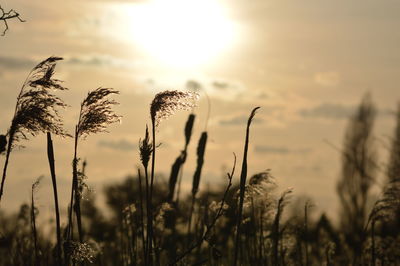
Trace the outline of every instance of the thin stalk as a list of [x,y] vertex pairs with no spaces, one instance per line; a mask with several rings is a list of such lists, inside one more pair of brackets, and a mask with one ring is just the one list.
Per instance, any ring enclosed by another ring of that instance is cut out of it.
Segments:
[[176,195],[176,203],[178,209],[180,199],[181,185],[182,178],[183,174],[183,164],[182,166],[179,173],[178,187]]
[[146,244],[145,249],[146,253],[145,260],[145,265],[148,265],[149,257],[149,240],[150,222],[151,218],[150,217],[150,203],[149,205],[150,199],[150,184],[149,179],[147,166],[145,166],[145,173],[146,189],[145,194],[146,192],[145,198],[146,196],[146,209],[147,219],[146,238]]
[[3,192],[6,176],[9,160],[11,152],[12,147],[12,143],[13,135],[14,135],[11,131],[9,135],[10,136],[9,139],[7,146],[6,158],[5,161],[3,169],[3,173],[2,178],[0,190],[0,202],[1,204],[1,200],[3,193]]
[[143,200],[142,183],[142,179],[140,170],[138,167],[138,173],[139,187],[139,191],[140,209],[140,225],[142,230],[141,231],[142,245],[143,249],[143,253],[145,261],[146,261],[146,243],[144,233],[145,228],[144,227],[144,219]]
[[232,179],[235,172],[236,162],[236,156],[234,153],[234,162],[233,167],[231,173],[227,173],[228,179],[228,183],[221,201],[219,209],[218,209],[216,214],[210,224],[206,226],[206,231],[205,231],[197,242],[193,244],[184,252],[167,265],[171,266],[176,265],[196,248],[200,248],[202,244],[209,236],[219,218],[222,216],[225,202],[227,198],[228,193],[232,185]]
[[35,209],[34,200],[34,186],[32,186],[31,203],[31,220],[32,232],[34,243],[34,265],[39,265],[39,260],[38,256],[39,252],[38,251],[37,234],[36,221]]
[[148,216],[149,217],[148,226],[149,224],[149,229],[148,234],[149,232],[148,247],[148,251],[150,260],[149,262],[151,266],[153,263],[152,259],[153,239],[153,214],[152,197],[153,189],[155,165],[156,149],[155,140],[156,142],[155,135],[155,121],[156,120],[152,119],[152,159],[151,172],[150,189],[150,193],[149,200],[148,205],[149,203],[150,209],[149,207],[150,212]]
[[245,187],[247,175],[247,158],[249,139],[249,134],[251,122],[255,114],[255,113],[259,107],[255,107],[252,111],[248,120],[247,124],[245,141],[242,166],[240,181],[240,190],[239,209],[237,215],[236,236],[235,240],[234,261],[234,266],[238,265],[238,255],[240,251],[240,241],[241,229],[242,215],[244,199]]
[[371,224],[371,236],[372,242],[371,253],[371,265],[374,266],[376,265],[376,261],[375,238],[375,220],[373,220]]
[[192,198],[190,211],[188,223],[187,234],[187,239],[189,244],[190,242],[191,236],[190,238],[191,228],[192,218],[194,210],[195,201],[195,197],[196,196],[192,195]]
[[71,194],[70,200],[69,217],[68,229],[67,231],[68,241],[72,240],[73,238],[72,224],[73,224],[72,210],[73,208],[74,196],[76,192],[77,183],[77,153],[78,137],[77,128],[76,126],[75,133],[74,151],[73,166],[73,176]]
[[14,119],[17,113],[18,107],[18,103],[24,89],[28,81],[28,79],[31,74],[33,70],[31,70],[25,80],[18,95],[17,99],[17,103],[14,110],[13,121],[11,122],[11,126],[9,132],[9,137],[7,147],[6,157],[5,164],[4,163],[2,178],[0,190],[0,204],[2,198],[4,187],[6,176],[9,160],[15,133],[16,129],[14,125]]
[[304,225],[305,243],[305,265],[308,266],[309,264],[308,247],[308,202],[306,202],[304,210]]
[[60,217],[59,210],[58,197],[55,167],[54,150],[50,132],[48,132],[47,135],[47,151],[50,170],[52,181],[54,197],[55,208],[56,222],[57,246],[56,244],[57,260],[58,265],[61,265],[62,260],[61,257],[61,236]]

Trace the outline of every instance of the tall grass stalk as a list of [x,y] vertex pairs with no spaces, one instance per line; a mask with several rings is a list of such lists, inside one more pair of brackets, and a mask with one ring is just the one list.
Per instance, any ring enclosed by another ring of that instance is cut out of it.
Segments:
[[146,124],[145,136],[143,140],[139,140],[139,145],[140,157],[142,164],[144,168],[145,176],[145,186],[146,212],[147,216],[146,237],[146,245],[144,246],[145,254],[144,261],[146,266],[148,265],[149,259],[149,236],[150,228],[152,225],[152,221],[150,209],[150,185],[148,173],[148,165],[152,152],[153,146],[150,142],[149,133],[147,125]]
[[50,170],[52,181],[55,208],[56,224],[56,232],[57,242],[56,247],[57,257],[57,261],[58,265],[61,265],[62,261],[61,240],[61,235],[60,218],[59,209],[58,198],[57,185],[55,167],[54,151],[53,147],[53,143],[51,137],[51,133],[47,131],[47,152]]
[[240,241],[241,229],[242,215],[245,189],[247,173],[247,157],[249,141],[250,126],[253,119],[256,113],[256,111],[261,107],[257,107],[252,110],[247,123],[245,142],[244,149],[242,166],[240,179],[240,183],[239,208],[237,213],[236,222],[236,236],[235,240],[234,259],[233,265],[236,266],[238,262],[238,254],[240,251]]
[[[292,193],[292,189],[289,188],[283,192],[278,200],[271,235],[272,235],[272,259],[273,265],[284,265],[283,247],[283,243],[280,240],[282,233],[282,231],[280,227],[280,223],[284,209],[287,204],[287,200],[288,196]],[[278,251],[281,250],[281,252]]]
[[63,108],[67,106],[60,98],[51,93],[51,91],[58,90],[68,90],[60,84],[62,81],[52,78],[54,73],[57,61],[62,60],[62,57],[49,57],[34,67],[29,73],[22,86],[18,96],[12,121],[7,133],[8,139],[6,153],[6,157],[4,165],[0,190],[0,203],[3,194],[6,176],[11,152],[17,142],[23,139],[28,139],[28,135],[36,136],[40,132],[44,133],[48,132],[65,137],[69,135],[62,129],[63,123],[58,112],[58,108]]
[[30,214],[31,218],[31,227],[33,239],[34,247],[34,265],[40,265],[39,251],[38,244],[37,230],[36,221],[36,211],[37,209],[34,202],[34,194],[36,189],[40,183],[42,176],[41,176],[32,184],[31,195],[31,210]]
[[228,192],[229,192],[232,185],[232,180],[235,172],[236,164],[236,156],[234,153],[234,161],[231,173],[227,173],[228,181],[228,183],[220,203],[215,215],[209,224],[205,226],[206,228],[205,232],[202,235],[197,242],[193,244],[185,251],[171,262],[167,265],[171,266],[176,265],[188,255],[195,249],[201,247],[202,243],[208,239],[216,224],[219,219],[223,214],[226,200],[227,200]]
[[304,232],[305,250],[305,265],[308,266],[309,266],[309,262],[308,245],[308,210],[310,206],[310,202],[308,201],[306,201],[304,208]]
[[101,88],[101,87],[87,93],[88,94],[81,104],[77,126],[75,126],[74,143],[74,154],[72,164],[73,169],[72,174],[73,175],[68,222],[67,235],[67,242],[70,243],[73,238],[73,232],[72,227],[73,223],[72,212],[74,208],[77,219],[79,238],[80,242],[83,243],[83,237],[81,221],[80,204],[81,192],[78,185],[79,177],[83,179],[83,175],[78,170],[78,163],[79,159],[77,155],[78,151],[78,143],[81,137],[84,138],[88,135],[106,131],[107,125],[120,121],[120,116],[116,115],[112,109],[112,106],[119,103],[107,97],[113,94],[119,94],[119,92],[110,88]]
[[[183,92],[175,90],[173,91],[169,91],[168,90],[156,94],[150,106],[150,112],[152,128],[152,150],[151,157],[152,163],[151,163],[150,186],[150,198],[148,202],[150,209],[150,213],[151,217],[150,221],[148,246],[149,246],[148,250],[149,254],[152,254],[153,230],[153,214],[152,199],[153,187],[155,171],[156,147],[156,128],[162,120],[163,120],[174,114],[178,110],[188,110],[192,109],[195,105],[195,101],[198,97],[198,94],[190,92]],[[152,261],[150,261],[150,265],[152,265]]]
[[139,190],[139,195],[140,213],[140,220],[141,234],[142,246],[143,254],[143,258],[145,259],[147,254],[146,247],[146,242],[144,233],[145,229],[144,224],[144,218],[143,199],[142,182],[142,178],[141,173],[139,168],[138,167],[138,172]]

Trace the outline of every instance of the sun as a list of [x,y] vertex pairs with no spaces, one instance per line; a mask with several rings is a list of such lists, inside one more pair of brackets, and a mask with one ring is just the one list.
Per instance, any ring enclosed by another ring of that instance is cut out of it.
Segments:
[[153,0],[153,1],[136,4],[124,11],[129,16],[128,23],[130,38],[138,45],[143,52],[157,60],[171,66],[191,67],[206,63],[210,63],[218,54],[222,52],[230,46],[234,39],[234,28],[233,24],[226,16],[222,7],[217,0]]

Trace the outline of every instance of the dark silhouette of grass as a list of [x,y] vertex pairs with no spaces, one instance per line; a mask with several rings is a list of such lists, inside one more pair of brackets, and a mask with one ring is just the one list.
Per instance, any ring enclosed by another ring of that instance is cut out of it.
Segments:
[[54,150],[50,132],[48,132],[47,135],[47,152],[50,170],[52,181],[54,197],[55,214],[56,218],[56,230],[57,242],[56,246],[57,258],[57,262],[60,266],[62,263],[62,255],[61,246],[62,244],[61,235],[60,216],[58,200],[57,183],[55,167]]
[[7,132],[8,140],[6,151],[6,157],[4,165],[0,191],[0,203],[3,193],[7,170],[11,152],[15,145],[22,139],[28,139],[28,135],[34,136],[41,132],[45,133],[49,132],[63,137],[70,136],[63,129],[63,123],[58,113],[58,108],[65,108],[66,104],[58,97],[51,92],[57,90],[68,90],[61,85],[62,81],[53,78],[56,63],[63,59],[60,57],[50,57],[41,62],[33,68],[24,82],[19,93],[11,125]]
[[[67,244],[68,246],[72,244],[73,236],[73,223],[72,210],[74,209],[76,216],[80,243],[83,244],[83,234],[81,218],[80,201],[82,194],[82,179],[84,178],[84,174],[78,170],[78,165],[79,159],[77,155],[78,151],[78,145],[80,138],[84,138],[88,135],[106,131],[108,125],[119,121],[120,117],[113,112],[112,106],[118,104],[117,102],[108,98],[111,94],[119,94],[119,92],[113,89],[100,87],[88,93],[88,94],[81,104],[78,121],[75,128],[74,141],[74,154],[72,163],[73,171],[72,185],[68,220],[67,235]],[[66,263],[69,263],[70,251],[66,252]]]
[[[71,198],[65,228],[61,227],[62,223],[58,203],[54,150],[51,134],[66,135],[56,108],[66,106],[60,99],[49,93],[48,89],[64,90],[59,81],[52,78],[55,64],[61,58],[51,57],[38,65],[28,77],[18,98],[15,116],[6,136],[0,138],[0,149],[8,154],[17,143],[28,136],[43,132],[47,132],[47,153],[52,181],[55,205],[55,225],[47,222],[42,225],[37,222],[39,214],[34,196],[38,181],[32,187],[30,204],[23,205],[16,215],[0,215],[0,265],[96,265],[275,265],[396,265],[400,259],[399,201],[400,187],[396,172],[398,168],[398,124],[394,135],[387,174],[387,181],[371,211],[364,205],[373,173],[366,170],[376,168],[376,163],[368,155],[368,139],[371,135],[372,125],[370,102],[364,102],[350,122],[342,154],[344,175],[353,172],[354,190],[346,188],[348,180],[340,181],[339,186],[347,195],[341,195],[342,199],[357,198],[357,207],[366,218],[357,228],[363,231],[348,232],[351,226],[334,226],[325,214],[316,219],[310,214],[310,202],[297,203],[299,207],[289,212],[286,206],[296,201],[288,202],[293,189],[286,189],[279,195],[270,170],[254,174],[249,179],[247,165],[251,123],[258,107],[253,109],[247,123],[242,166],[239,185],[232,182],[236,164],[236,155],[226,186],[219,188],[214,185],[200,190],[202,168],[204,163],[208,132],[202,132],[197,146],[197,165],[194,171],[191,193],[182,196],[180,205],[173,200],[178,177],[186,160],[188,146],[192,135],[195,116],[191,113],[186,123],[184,133],[185,147],[172,167],[170,180],[163,180],[156,175],[156,131],[161,121],[180,109],[191,110],[196,96],[190,93],[175,91],[166,91],[156,95],[150,107],[152,133],[146,128],[144,139],[139,141],[140,158],[145,172],[138,169],[137,177],[129,178],[122,183],[108,185],[104,193],[110,214],[95,205],[95,199],[85,187],[85,175],[86,160],[81,165],[78,150],[80,142],[88,135],[105,131],[108,125],[119,120],[112,108],[116,102],[107,98],[118,91],[100,88],[89,93],[82,103],[78,122],[75,128]],[[52,241],[53,230],[46,234],[45,227],[56,229],[56,242]],[[354,242],[350,238],[362,235],[362,241]],[[35,104],[41,107],[36,113],[26,113],[35,109]],[[88,195],[89,201],[81,201],[84,193]],[[73,240],[77,232],[80,241]],[[61,248],[64,239],[64,255]],[[61,229],[66,233],[62,238]]]
[[244,197],[245,189],[247,174],[247,157],[249,141],[250,126],[253,119],[256,113],[257,109],[261,107],[257,107],[252,110],[252,111],[249,117],[247,124],[245,140],[243,157],[241,174],[240,177],[240,188],[239,203],[239,207],[237,215],[236,236],[235,244],[234,259],[233,264],[236,266],[238,262],[238,258],[240,250],[240,240],[241,230],[242,216]]

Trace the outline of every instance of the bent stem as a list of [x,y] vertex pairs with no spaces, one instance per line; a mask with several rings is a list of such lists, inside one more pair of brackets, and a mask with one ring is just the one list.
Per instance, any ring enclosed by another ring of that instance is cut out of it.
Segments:
[[256,112],[260,107],[255,107],[252,111],[249,117],[247,124],[245,142],[242,165],[240,181],[240,194],[239,209],[237,215],[236,237],[235,241],[234,262],[234,266],[236,266],[238,261],[238,256],[240,249],[239,244],[240,246],[241,225],[242,219],[242,215],[244,199],[245,188],[247,173],[247,157],[249,140],[249,136],[250,126],[253,118]]
[[50,170],[52,181],[54,197],[55,208],[56,222],[57,246],[56,244],[57,260],[57,262],[60,266],[62,261],[61,258],[61,233],[60,220],[59,207],[58,200],[57,185],[56,180],[55,165],[54,152],[53,145],[50,132],[48,132],[47,135],[47,151]]

